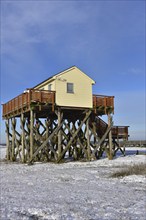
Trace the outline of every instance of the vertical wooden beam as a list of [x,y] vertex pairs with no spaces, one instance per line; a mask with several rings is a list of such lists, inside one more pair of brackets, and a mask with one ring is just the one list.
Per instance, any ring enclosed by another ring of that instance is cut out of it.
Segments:
[[94,120],[92,123],[94,135],[94,147],[95,145],[97,140],[96,139],[95,134],[97,134],[96,123]]
[[88,118],[86,122],[86,129],[87,143],[87,148],[88,156],[88,160],[90,160],[91,154],[90,146],[90,142],[89,129],[89,122],[90,118]]
[[11,119],[12,125],[12,148],[11,161],[15,161],[16,157],[15,159],[15,131],[16,123],[16,119],[14,118]]
[[[112,160],[113,158],[113,153],[112,144],[113,146],[112,141],[112,130],[110,130],[108,135],[109,141],[109,159]],[[112,118],[111,114],[108,114],[108,127],[110,127],[112,123]]]
[[25,132],[24,128],[25,124],[24,118],[24,114],[22,112],[21,116],[21,120],[20,118],[21,122],[21,128],[22,132],[21,135],[21,139],[22,153],[22,163],[26,162],[25,161]]
[[33,132],[34,122],[34,113],[32,109],[30,109],[30,161],[32,159],[33,153],[34,138]]
[[10,141],[9,128],[9,119],[7,119],[6,123],[5,121],[6,127],[6,159],[9,160],[10,160]]
[[[58,158],[61,154],[61,150],[62,152],[61,148],[62,148],[61,144],[62,140],[62,136],[61,129],[59,129],[58,134]],[[59,107],[58,109],[58,113],[57,111],[58,119],[58,127],[61,125],[62,117],[61,109]]]
[[47,120],[45,120],[46,132],[45,137],[46,135],[46,140],[49,136],[49,121]]

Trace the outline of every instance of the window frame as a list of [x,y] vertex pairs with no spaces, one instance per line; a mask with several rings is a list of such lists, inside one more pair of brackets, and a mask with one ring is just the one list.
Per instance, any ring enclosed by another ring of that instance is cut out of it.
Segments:
[[[67,93],[72,94],[74,94],[74,83],[67,82]],[[71,87],[71,88],[68,87],[72,86]]]

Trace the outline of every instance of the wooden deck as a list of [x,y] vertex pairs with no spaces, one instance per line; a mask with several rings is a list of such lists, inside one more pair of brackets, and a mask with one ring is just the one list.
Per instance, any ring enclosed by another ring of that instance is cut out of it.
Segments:
[[114,113],[114,96],[99,95],[95,95],[94,93],[93,98],[93,108],[97,110],[95,111],[97,111],[99,115],[103,115],[109,113],[107,112]]
[[129,135],[128,134],[128,127],[130,126],[113,126],[112,129],[112,137],[119,139],[123,138],[122,139],[124,138],[124,139],[128,140]]
[[44,105],[49,104],[53,107],[51,108],[54,109],[55,101],[55,93],[54,91],[42,90],[44,91],[40,90],[28,89],[23,93],[16,97],[4,104],[3,105],[3,118],[10,118],[13,116],[17,117],[18,116],[22,113],[21,112],[25,113],[25,112],[29,111],[31,106],[34,105]]
[[[44,90],[28,89],[23,93],[4,104],[3,105],[3,119],[7,119],[13,117],[19,117],[23,111],[23,113],[27,113],[30,109],[30,107],[34,107],[39,106],[40,112],[42,109],[42,107],[47,108],[47,107],[51,108],[51,111],[54,111],[56,105],[55,100],[55,92],[53,91]],[[93,109],[98,115],[102,115],[107,114],[107,112],[113,113],[114,111],[114,96],[94,95],[93,96]]]

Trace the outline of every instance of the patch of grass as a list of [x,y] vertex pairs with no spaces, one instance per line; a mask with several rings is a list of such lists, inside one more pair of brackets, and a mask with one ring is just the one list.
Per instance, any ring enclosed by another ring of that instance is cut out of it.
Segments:
[[111,177],[118,178],[118,177],[122,177],[132,175],[146,175],[146,164],[144,163],[137,165],[136,164],[131,166],[127,166],[124,168],[112,174]]

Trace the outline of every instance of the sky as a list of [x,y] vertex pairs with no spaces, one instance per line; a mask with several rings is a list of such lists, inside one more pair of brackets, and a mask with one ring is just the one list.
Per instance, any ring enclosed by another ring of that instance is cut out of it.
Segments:
[[[129,129],[130,139],[146,139],[145,130],[146,132],[146,117],[145,113],[146,107],[146,85],[145,62],[145,39],[146,35],[145,28],[145,20],[146,6],[145,1],[141,0],[106,0],[74,1],[24,0],[1,0],[1,26],[0,24],[1,46],[0,48],[1,60],[0,74],[1,78],[1,104],[6,102],[20,94],[27,88],[30,88],[50,77],[50,76],[70,67],[75,65],[97,82],[93,87],[93,94],[115,95],[115,113],[113,117],[114,125],[129,125]],[[1,128],[1,142],[5,141],[5,123],[2,119],[2,107],[0,116]]]

